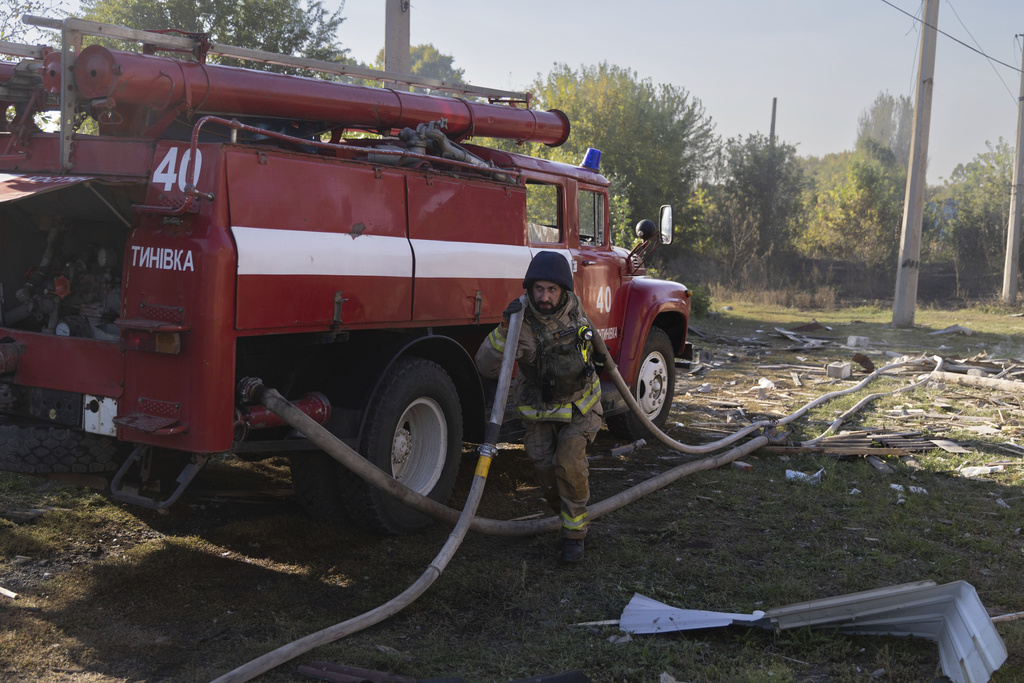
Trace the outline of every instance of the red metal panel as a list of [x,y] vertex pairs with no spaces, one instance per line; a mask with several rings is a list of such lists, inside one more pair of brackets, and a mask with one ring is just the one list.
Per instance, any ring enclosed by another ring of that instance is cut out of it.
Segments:
[[34,333],[0,327],[0,336],[13,338],[17,343],[24,346],[24,352],[20,355],[14,379],[16,383],[28,386],[92,394],[107,397],[117,398],[121,396],[124,377],[124,359],[118,344],[82,338],[76,338]]
[[617,354],[616,362],[623,377],[634,377],[647,333],[655,318],[662,313],[678,313],[685,321],[689,321],[690,311],[689,300],[685,294],[686,290],[684,286],[674,282],[641,278],[637,278],[624,285],[620,294],[620,301],[624,298],[621,345]]
[[410,235],[416,260],[416,280],[413,320],[424,323],[450,322],[460,324],[473,322],[477,316],[477,293],[480,292],[480,318],[498,317],[511,299],[522,294],[522,278],[530,261],[530,251],[525,245],[525,190],[520,187],[492,185],[410,176],[408,180]]
[[[75,175],[100,176],[107,180],[131,180],[148,177],[153,157],[154,142],[144,140],[130,140],[96,136],[76,135],[72,147],[73,171]],[[30,155],[0,159],[0,168],[9,172],[29,174],[38,173],[62,174],[60,163],[59,134],[35,133],[29,139],[28,148]],[[6,138],[0,133],[0,151],[6,144]]]
[[404,172],[351,162],[317,161],[291,156],[270,156],[239,152],[227,154],[231,224],[238,252],[237,329],[261,329],[310,325],[329,325],[335,318],[336,300],[342,324],[361,325],[410,321],[412,306],[412,256],[406,233]]
[[[165,226],[159,216],[144,216],[126,245],[123,317],[182,325],[180,354],[168,354],[140,351],[125,351],[125,391],[118,416],[138,415],[137,425],[143,426],[156,405],[176,406],[178,425],[171,425],[163,436],[122,427],[119,434],[123,439],[195,452],[224,452],[231,447],[234,410],[234,320],[235,252],[227,227],[226,204],[202,201],[200,214],[186,216],[181,226]],[[198,184],[201,190],[223,196],[224,182],[219,147],[206,147]],[[158,176],[150,192],[165,193],[166,203],[173,203],[183,195],[174,181],[167,192]],[[153,160],[153,175],[157,174],[169,148],[165,143]]]

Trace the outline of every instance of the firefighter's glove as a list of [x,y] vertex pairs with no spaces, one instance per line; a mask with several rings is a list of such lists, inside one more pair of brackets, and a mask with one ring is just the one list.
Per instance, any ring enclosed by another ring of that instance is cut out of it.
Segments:
[[508,329],[509,321],[512,315],[522,310],[523,306],[522,302],[518,297],[510,302],[502,314],[502,324],[503,328]]

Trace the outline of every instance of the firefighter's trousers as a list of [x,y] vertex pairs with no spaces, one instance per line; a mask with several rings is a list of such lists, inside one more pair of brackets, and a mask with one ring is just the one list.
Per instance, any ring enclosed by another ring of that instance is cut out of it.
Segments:
[[589,500],[589,474],[586,456],[586,446],[593,441],[602,424],[602,419],[598,411],[592,410],[584,415],[574,408],[571,422],[535,421],[524,421],[526,432],[524,443],[527,454],[535,464],[542,489],[553,474],[561,503],[560,516],[562,524],[562,535],[567,538],[584,538],[587,534],[589,523],[587,504]]

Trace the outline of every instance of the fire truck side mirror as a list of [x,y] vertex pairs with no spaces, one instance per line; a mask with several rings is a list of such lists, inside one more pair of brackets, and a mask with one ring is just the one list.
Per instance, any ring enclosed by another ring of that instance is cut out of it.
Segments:
[[663,205],[660,209],[660,220],[661,238],[662,244],[671,244],[673,235],[673,211],[671,205]]

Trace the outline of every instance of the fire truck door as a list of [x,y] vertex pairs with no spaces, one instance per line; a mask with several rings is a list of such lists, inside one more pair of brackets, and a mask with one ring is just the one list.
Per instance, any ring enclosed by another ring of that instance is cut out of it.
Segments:
[[608,210],[605,193],[580,187],[576,195],[576,206],[579,224],[579,249],[571,249],[576,267],[575,280],[576,289],[591,320],[614,354],[619,334],[617,322],[622,316],[616,296],[621,283],[619,258],[611,248],[608,224]]

